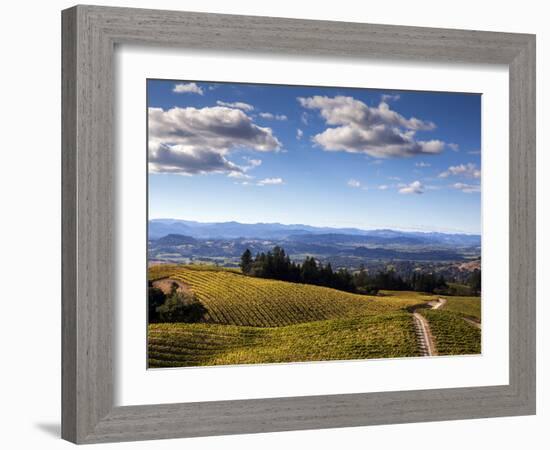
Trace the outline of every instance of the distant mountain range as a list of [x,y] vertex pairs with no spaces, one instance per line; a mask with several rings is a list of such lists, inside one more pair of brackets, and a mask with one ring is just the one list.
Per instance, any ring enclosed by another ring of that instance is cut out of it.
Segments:
[[[182,236],[179,239],[215,239],[219,240],[244,239],[262,239],[293,242],[314,245],[341,245],[345,244],[354,245],[409,246],[474,247],[481,246],[481,236],[476,234],[405,231],[392,230],[388,229],[366,230],[355,228],[316,227],[302,224],[287,225],[278,223],[267,223],[245,224],[237,222],[228,222],[210,223],[173,219],[153,219],[149,221],[148,234],[149,240],[156,240],[174,235]],[[187,240],[187,244],[193,243]]]

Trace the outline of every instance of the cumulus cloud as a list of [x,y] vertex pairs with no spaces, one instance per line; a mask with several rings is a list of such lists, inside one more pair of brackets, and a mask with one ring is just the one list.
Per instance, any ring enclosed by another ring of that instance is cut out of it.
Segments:
[[399,191],[400,194],[423,194],[424,192],[424,187],[421,182],[417,180],[411,183],[410,184],[400,188]]
[[349,179],[347,183],[348,186],[354,188],[360,188],[361,186],[361,182],[355,179]]
[[251,105],[247,103],[241,102],[229,102],[219,101],[219,100],[215,103],[219,106],[223,106],[231,108],[235,108],[243,110],[248,112],[254,110],[254,106]]
[[462,164],[454,166],[450,166],[446,171],[442,172],[438,175],[441,178],[446,178],[450,176],[462,176],[468,178],[474,178],[479,179],[481,176],[481,172],[474,163],[469,163],[467,164]]
[[223,172],[234,173],[243,172],[242,168],[228,160],[221,154],[215,151],[179,145],[168,145],[149,142],[149,166],[151,171],[155,173],[194,174],[200,174],[212,172]]
[[389,105],[383,101],[376,107],[370,107],[363,102],[352,97],[346,96],[329,97],[325,96],[314,96],[309,98],[299,97],[298,102],[306,109],[318,110],[321,116],[330,127],[313,137],[313,141],[327,151],[344,151],[352,153],[364,153],[376,158],[401,157],[428,154],[437,154],[443,151],[446,144],[439,140],[416,140],[416,131],[430,131],[435,129],[435,123],[413,117],[407,118],[391,109]]
[[301,140],[303,136],[303,132],[302,130],[298,128],[296,131],[296,138],[299,140]]
[[268,185],[279,185],[284,183],[284,181],[282,178],[278,177],[274,178],[265,178],[257,182],[257,185],[261,186]]
[[240,109],[216,106],[214,107],[196,108],[192,107],[182,108],[176,107],[165,110],[161,108],[148,108],[149,126],[149,167],[152,172],[161,173],[174,173],[188,175],[216,172],[234,173],[245,173],[250,166],[240,166],[228,160],[227,156],[232,151],[240,148],[263,152],[279,150],[281,144],[269,128],[256,125],[248,115]]
[[453,188],[456,189],[460,190],[465,193],[479,193],[481,190],[481,186],[477,184],[473,184],[463,183],[457,182],[452,185]]
[[332,98],[325,96],[314,96],[309,98],[299,97],[298,100],[303,107],[310,109],[318,109],[323,117],[329,125],[346,125],[350,123],[361,125],[370,125],[389,124],[415,130],[434,130],[436,125],[432,122],[426,122],[414,117],[407,119],[398,113],[390,109],[389,105],[385,102],[381,102],[378,107],[370,107],[361,101],[348,96],[337,96]]
[[180,83],[175,85],[173,89],[174,94],[175,93],[193,93],[201,95],[203,95],[203,89],[193,82],[189,83]]
[[259,116],[265,119],[272,120],[285,121],[288,119],[286,115],[282,114],[274,114],[267,112],[263,112],[259,114]]

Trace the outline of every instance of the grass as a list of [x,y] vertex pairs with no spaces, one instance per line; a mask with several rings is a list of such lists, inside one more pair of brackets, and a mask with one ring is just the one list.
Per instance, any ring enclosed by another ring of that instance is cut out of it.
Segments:
[[386,293],[381,297],[359,295],[324,287],[244,276],[236,271],[202,266],[154,266],[150,271],[150,280],[165,277],[177,280],[189,287],[208,311],[203,322],[227,325],[262,327],[278,327],[308,322],[375,315],[404,309],[411,306],[422,304],[435,297],[410,292]]
[[470,286],[464,284],[449,282],[447,283],[448,287],[448,291],[449,295],[458,296],[468,296],[472,294],[472,291]]
[[481,331],[477,328],[468,323],[457,313],[446,310],[420,310],[421,314],[428,320],[433,338],[434,338],[437,351],[439,355],[468,355],[481,353]]
[[462,316],[470,318],[475,320],[481,322],[481,297],[446,297],[447,301],[442,309],[454,312]]
[[151,324],[148,329],[148,363],[151,368],[218,365],[272,363],[308,361],[405,357],[419,355],[412,316],[403,312],[394,312],[380,315],[346,319],[337,319],[273,328],[265,328],[207,324]]

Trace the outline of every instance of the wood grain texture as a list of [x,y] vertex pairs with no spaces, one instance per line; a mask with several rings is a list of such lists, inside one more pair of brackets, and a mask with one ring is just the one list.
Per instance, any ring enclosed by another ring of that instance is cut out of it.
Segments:
[[[380,25],[85,6],[78,6],[62,12],[63,154],[62,162],[63,184],[63,283],[63,345],[62,436],[72,442],[87,443],[261,432],[531,414],[535,413],[535,39],[532,35]],[[510,72],[510,384],[503,386],[380,393],[372,393],[160,405],[114,407],[112,355],[115,262],[113,250],[115,208],[113,94],[113,53],[116,44],[142,44],[206,50],[361,59],[366,58],[402,59],[417,61],[506,64]]]

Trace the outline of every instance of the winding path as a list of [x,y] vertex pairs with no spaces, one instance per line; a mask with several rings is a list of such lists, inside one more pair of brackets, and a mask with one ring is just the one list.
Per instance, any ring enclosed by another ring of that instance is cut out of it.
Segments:
[[481,330],[481,323],[477,322],[477,321],[467,317],[462,317],[466,322],[477,328]]
[[[421,354],[421,356],[435,356],[438,354],[433,336],[432,336],[429,323],[426,318],[416,311],[426,306],[420,306],[411,311],[413,316],[415,327],[415,331]],[[427,304],[431,309],[436,310],[442,308],[447,303],[447,299],[439,297],[436,301],[429,301]],[[478,322],[470,318],[461,316],[463,317],[461,318],[471,325],[481,330],[481,323]]]
[[[419,348],[422,356],[436,356],[437,352],[434,340],[430,328],[429,324],[425,317],[415,311],[420,308],[415,308],[412,312],[415,325],[415,329],[417,340],[419,344]],[[439,298],[438,300],[429,302],[428,305],[431,309],[439,309],[445,304],[447,300],[443,298]]]
[[427,320],[419,313],[413,312],[413,317],[415,325],[415,331],[421,354],[421,356],[434,356],[437,354],[435,348],[433,340]]
[[[443,307],[447,302],[448,301],[444,298],[439,298],[437,302],[429,302],[428,304],[433,307],[431,308],[434,309],[438,309]],[[481,330],[481,323],[478,321],[469,317],[461,316],[463,320],[464,320],[471,325]]]

